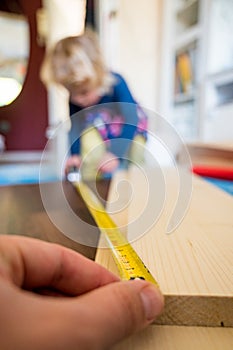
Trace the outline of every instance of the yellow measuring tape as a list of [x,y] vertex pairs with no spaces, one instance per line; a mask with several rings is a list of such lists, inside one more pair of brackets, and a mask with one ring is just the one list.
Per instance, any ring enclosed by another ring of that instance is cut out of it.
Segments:
[[81,181],[73,181],[73,184],[83,199],[88,209],[95,221],[97,225],[100,230],[104,235],[113,255],[114,259],[119,271],[121,278],[125,280],[136,279],[143,279],[152,282],[158,286],[158,284],[136,252],[121,232],[115,223],[106,211],[104,207],[92,190],[84,183]]

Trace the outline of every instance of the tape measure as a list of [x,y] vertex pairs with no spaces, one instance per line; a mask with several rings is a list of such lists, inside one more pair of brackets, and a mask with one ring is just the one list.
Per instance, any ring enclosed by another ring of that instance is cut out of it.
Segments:
[[77,190],[80,194],[97,225],[101,232],[104,234],[109,247],[113,255],[114,260],[118,268],[121,278],[124,280],[141,279],[149,281],[157,285],[158,287],[158,284],[136,252],[121,232],[115,223],[106,211],[104,207],[92,190],[82,181],[71,181]]

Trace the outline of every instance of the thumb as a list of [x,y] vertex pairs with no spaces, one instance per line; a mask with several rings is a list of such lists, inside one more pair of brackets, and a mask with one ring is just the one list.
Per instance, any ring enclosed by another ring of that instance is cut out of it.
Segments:
[[116,282],[94,290],[78,298],[76,303],[81,303],[82,307],[82,334],[86,333],[88,342],[91,342],[87,348],[97,348],[104,349],[109,347],[133,333],[145,327],[149,324],[159,315],[162,310],[164,303],[163,297],[160,291],[151,283],[141,280],[135,280],[124,282]]

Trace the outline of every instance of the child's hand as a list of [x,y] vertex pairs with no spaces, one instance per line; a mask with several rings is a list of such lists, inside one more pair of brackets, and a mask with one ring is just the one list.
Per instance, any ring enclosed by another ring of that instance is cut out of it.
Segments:
[[117,168],[119,164],[119,160],[118,159],[113,153],[107,152],[103,157],[100,162],[98,168],[102,173],[110,173],[114,172]]
[[65,167],[65,175],[67,175],[72,167],[80,168],[81,162],[81,157],[76,155],[69,157],[66,162]]

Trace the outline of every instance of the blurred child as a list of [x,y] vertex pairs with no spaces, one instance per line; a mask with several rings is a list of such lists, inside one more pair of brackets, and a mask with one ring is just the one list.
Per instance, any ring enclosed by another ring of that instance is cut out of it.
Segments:
[[70,132],[71,154],[66,163],[65,169],[66,174],[71,167],[79,167],[84,178],[94,178],[100,173],[104,174],[111,173],[124,163],[130,161],[142,164],[143,160],[143,146],[146,140],[147,118],[137,104],[130,91],[125,81],[121,75],[108,70],[103,60],[97,36],[92,30],[87,29],[83,35],[64,38],[57,43],[46,59],[50,69],[50,77],[43,79],[48,82],[54,82],[62,85],[69,91],[69,106],[71,118],[71,128]]

